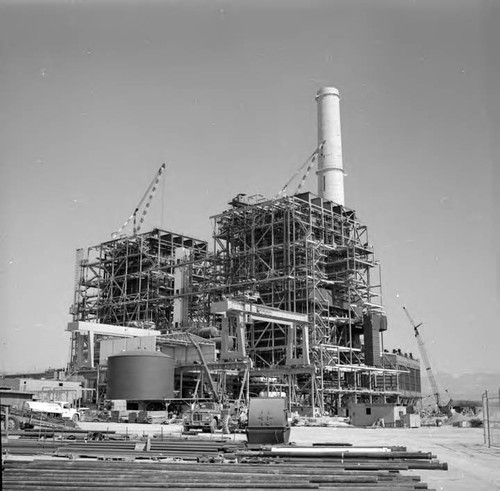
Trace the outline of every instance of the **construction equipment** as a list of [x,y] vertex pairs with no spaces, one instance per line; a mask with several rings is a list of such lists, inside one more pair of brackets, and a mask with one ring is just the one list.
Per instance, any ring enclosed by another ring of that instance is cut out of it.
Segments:
[[228,402],[219,403],[208,401],[201,401],[194,404],[193,407],[184,413],[183,422],[183,431],[188,432],[191,430],[200,430],[203,432],[209,432],[214,433],[218,428],[224,434],[234,433],[235,431],[246,427],[247,418],[246,406]]
[[212,402],[198,402],[193,405],[191,409],[184,414],[183,425],[184,432],[188,432],[193,429],[200,429],[203,431],[209,431],[213,434],[216,429],[221,427],[223,415],[222,413],[223,407],[220,394],[216,385],[212,378],[211,374],[201,349],[199,345],[191,334],[187,333],[189,339],[196,350],[210,387],[214,401]]
[[[162,176],[166,168],[165,162],[163,163],[158,170],[143,196],[136,207],[133,212],[118,230],[111,235],[113,239],[125,236],[123,232],[133,219],[133,228],[132,232],[133,236],[137,235],[140,230],[148,212]],[[137,218],[142,208],[142,213],[138,221]]]
[[[193,336],[189,333],[187,333],[189,339],[195,348],[197,352],[206,377],[208,381],[212,395],[213,401],[201,401],[194,404],[193,407],[184,414],[183,425],[184,432],[187,432],[193,429],[199,429],[213,433],[218,429],[222,429],[223,433],[230,433],[243,425],[245,420],[244,416],[246,411],[245,405],[240,403],[241,399],[241,391],[237,402],[231,403],[227,400],[226,394],[221,393],[213,379],[200,346]],[[242,388],[248,374],[248,370],[246,370]]]
[[306,172],[302,175],[298,185],[294,194],[296,194],[300,191],[312,168],[315,163],[318,154],[322,151],[325,141],[323,141],[300,167],[292,176],[283,187],[278,194],[277,197],[281,197],[285,195],[288,187],[304,168],[306,168]]
[[38,410],[31,410],[29,405],[22,409],[18,409],[5,405],[1,405],[1,423],[2,429],[14,430],[38,427],[43,428],[51,428],[55,429],[74,428],[76,425],[73,419],[63,418],[58,409],[54,406],[54,410],[46,411]]
[[288,443],[291,429],[289,421],[290,417],[287,407],[287,402],[285,398],[251,398],[249,403],[248,426],[246,431],[249,444],[265,444]]
[[215,402],[208,401],[206,402],[196,402],[191,409],[185,412],[183,422],[183,428],[184,432],[188,432],[192,430],[210,431],[212,434],[219,428],[221,427],[222,417],[222,404]]
[[408,317],[410,323],[413,327],[415,336],[424,365],[436,402],[439,411],[447,416],[451,416],[452,399],[450,398],[446,405],[443,403],[436,379],[433,372],[425,346],[423,339],[420,333],[419,328],[423,323],[416,324],[407,310],[403,305],[403,309]]
[[201,349],[199,345],[190,333],[186,333],[189,339],[195,348],[198,354],[198,356],[202,365],[210,387],[214,401],[218,403],[222,402],[222,398],[216,385],[211,376],[211,374]]
[[76,423],[80,418],[80,414],[78,410],[72,406],[70,402],[66,401],[52,401],[48,402],[36,401],[25,401],[23,409],[28,410],[34,413],[52,414],[67,420],[71,420]]

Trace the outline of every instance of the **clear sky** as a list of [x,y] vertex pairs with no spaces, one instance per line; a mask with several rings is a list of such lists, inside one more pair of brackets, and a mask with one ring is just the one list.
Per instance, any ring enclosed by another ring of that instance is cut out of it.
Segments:
[[[313,1],[63,1],[29,2],[0,0],[0,159],[1,163],[0,370],[26,370],[66,365],[70,351],[66,330],[73,293],[75,249],[105,242],[132,212],[162,161],[169,166],[143,231],[157,226],[208,240],[211,233],[209,216],[225,210],[229,199],[241,192],[273,197],[316,146],[316,90],[328,84],[340,89],[347,203],[369,227],[371,239],[383,267],[383,293],[390,324],[384,346],[418,352],[411,328],[401,308],[405,304],[417,321],[424,321],[423,333],[437,370],[455,373],[500,371],[499,351],[498,228],[499,83],[499,3],[469,0],[439,1]],[[315,192],[314,175],[307,188]]]

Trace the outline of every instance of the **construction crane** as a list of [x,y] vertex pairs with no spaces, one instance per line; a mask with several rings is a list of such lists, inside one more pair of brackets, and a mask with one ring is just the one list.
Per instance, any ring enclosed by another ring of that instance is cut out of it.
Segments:
[[[112,234],[112,239],[125,236],[123,232],[133,219],[133,227],[132,232],[133,236],[138,234],[143,224],[150,207],[159,183],[166,168],[165,162],[163,163],[158,170],[143,196],[132,213],[118,230]],[[142,208],[142,212],[139,219],[137,218]]]
[[210,370],[206,362],[201,348],[198,343],[190,333],[187,333],[188,338],[196,350],[204,370],[206,376],[209,383],[213,398],[218,403],[222,402],[222,398],[216,385],[211,376]]
[[416,324],[404,305],[403,308],[414,330],[414,333],[424,365],[437,405],[440,412],[448,416],[451,416],[451,411],[452,399],[450,398],[447,404],[444,405],[440,393],[437,382],[432,369],[425,346],[424,342],[419,329],[422,323]]
[[285,195],[289,186],[292,182],[299,174],[305,167],[306,169],[305,173],[303,174],[294,194],[299,193],[307,178],[312,168],[315,163],[317,156],[323,148],[325,141],[323,141],[314,151],[308,158],[286,183],[280,191],[277,196],[278,198]]

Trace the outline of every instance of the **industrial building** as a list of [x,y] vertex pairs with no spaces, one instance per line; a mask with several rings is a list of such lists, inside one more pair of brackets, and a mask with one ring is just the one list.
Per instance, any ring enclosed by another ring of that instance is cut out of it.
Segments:
[[42,378],[37,379],[29,376],[25,377],[11,376],[0,378],[0,389],[5,390],[16,391],[21,393],[31,394],[35,399],[43,401],[56,400],[74,402],[82,398],[82,383],[75,381],[54,379]]
[[[219,390],[231,398],[248,397],[264,390],[287,394],[291,406],[321,413],[343,414],[350,403],[413,405],[420,397],[420,367],[417,359],[384,353],[383,334],[388,327],[381,296],[380,267],[369,240],[367,226],[360,221],[355,211],[345,206],[344,197],[339,92],[333,88],[323,88],[317,93],[318,117],[318,145],[311,157],[296,193],[288,195],[286,188],[275,198],[258,200],[239,195],[232,199],[228,209],[211,217],[214,232],[212,248],[206,241],[159,229],[144,233],[118,234],[110,241],[77,251],[73,321],[67,326],[72,335],[70,371],[81,376],[88,387],[96,387],[98,400],[109,398],[108,360],[124,351],[141,350],[148,371],[152,351],[160,351],[173,359],[172,363],[163,361],[161,366],[169,366],[168,395],[161,387],[148,393],[148,400],[187,399],[210,396],[202,364],[208,368]],[[316,161],[318,182],[317,194],[301,191],[304,180]],[[129,382],[136,385],[139,396],[144,373],[129,372]],[[137,355],[120,360],[126,366],[132,362],[141,370]],[[111,381],[112,392],[119,395],[115,381]]]

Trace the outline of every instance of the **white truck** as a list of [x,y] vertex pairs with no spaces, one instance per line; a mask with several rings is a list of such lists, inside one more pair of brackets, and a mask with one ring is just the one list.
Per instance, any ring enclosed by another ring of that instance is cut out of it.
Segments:
[[24,404],[24,409],[36,413],[43,413],[60,417],[66,420],[70,420],[76,423],[80,418],[80,414],[76,409],[72,407],[71,403],[67,401],[53,401],[49,402],[33,401],[26,401]]

